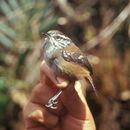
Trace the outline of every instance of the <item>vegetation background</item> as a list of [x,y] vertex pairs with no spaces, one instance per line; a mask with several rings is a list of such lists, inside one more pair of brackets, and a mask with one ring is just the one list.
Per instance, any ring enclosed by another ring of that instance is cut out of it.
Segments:
[[33,86],[38,82],[39,74],[39,67],[43,58],[42,49],[42,44],[43,40],[41,37],[41,33],[53,29],[57,29],[62,31],[74,40],[73,41],[86,53],[88,53],[88,58],[92,65],[94,70],[94,76],[93,76],[96,88],[103,95],[98,99],[93,92],[90,86],[87,91],[87,99],[95,119],[97,127],[97,130],[130,130],[130,1],[128,0],[57,0],[0,0],[0,130],[23,130],[24,128],[22,117],[22,109],[27,102]]

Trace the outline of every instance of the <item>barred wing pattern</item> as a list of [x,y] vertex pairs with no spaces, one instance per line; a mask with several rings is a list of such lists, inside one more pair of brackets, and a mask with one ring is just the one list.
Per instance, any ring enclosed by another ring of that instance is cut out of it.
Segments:
[[81,52],[72,52],[65,50],[63,50],[62,53],[63,58],[67,61],[69,62],[73,62],[74,63],[79,64],[84,67],[88,69],[90,72],[90,74],[93,74],[93,71],[91,66],[89,62],[88,61],[87,56]]

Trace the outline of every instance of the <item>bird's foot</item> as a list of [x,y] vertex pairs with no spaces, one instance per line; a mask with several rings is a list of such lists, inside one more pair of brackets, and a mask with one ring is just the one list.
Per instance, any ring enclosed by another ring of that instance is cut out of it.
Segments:
[[57,94],[52,97],[45,106],[48,108],[55,109],[57,109],[58,99],[62,92],[62,90],[60,90]]

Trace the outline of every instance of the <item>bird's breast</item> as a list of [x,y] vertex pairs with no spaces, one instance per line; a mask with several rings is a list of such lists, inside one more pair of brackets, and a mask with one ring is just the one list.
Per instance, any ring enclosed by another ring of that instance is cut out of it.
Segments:
[[53,63],[53,61],[55,57],[56,51],[57,53],[58,48],[57,48],[53,45],[48,46],[44,47],[44,51],[43,49],[44,53],[44,59],[49,66],[51,67]]

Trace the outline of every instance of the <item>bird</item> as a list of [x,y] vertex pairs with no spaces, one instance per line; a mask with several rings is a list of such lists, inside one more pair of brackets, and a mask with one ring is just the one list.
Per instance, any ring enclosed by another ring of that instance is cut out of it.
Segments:
[[[86,54],[82,52],[80,48],[67,36],[62,32],[58,30],[51,30],[46,33],[43,33],[44,37],[43,48],[43,53],[44,59],[48,66],[53,70],[56,77],[61,77],[64,79],[68,80],[69,82],[78,80],[83,78],[87,80],[88,80],[96,94],[97,95],[96,89],[94,85],[92,77],[93,71],[91,66],[87,58]],[[58,103],[58,99],[61,94],[62,94],[63,90],[61,90],[57,93],[51,98],[45,106],[52,109],[57,109],[57,108],[56,104]]]

